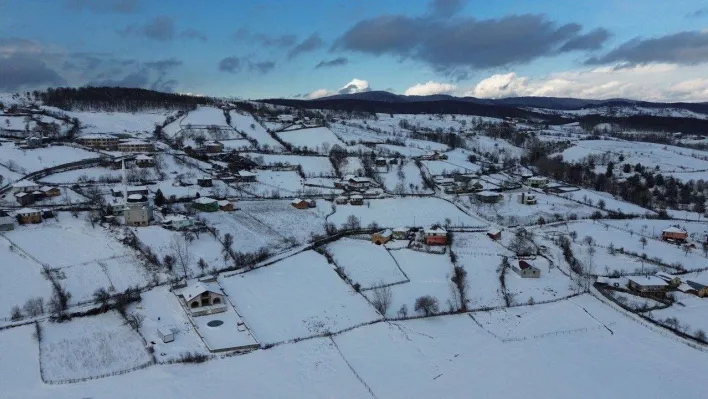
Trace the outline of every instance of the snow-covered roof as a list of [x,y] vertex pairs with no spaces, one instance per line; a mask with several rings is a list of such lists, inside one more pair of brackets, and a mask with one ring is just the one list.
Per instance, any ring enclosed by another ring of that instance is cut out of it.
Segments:
[[38,213],[41,211],[34,208],[23,208],[19,210],[18,209],[17,214],[24,215]]
[[353,200],[363,200],[363,196],[359,195],[352,195],[351,198]]
[[142,140],[130,140],[119,143],[122,145],[143,145],[150,144],[149,142]]
[[447,232],[444,228],[440,227],[434,227],[425,230],[425,234],[446,234]]
[[49,186],[42,186],[40,189],[40,191],[45,192],[53,189],[57,187]]
[[686,233],[686,231],[680,228],[675,226],[672,226],[663,230],[662,231],[662,232],[669,233]]
[[387,238],[391,237],[393,233],[390,229],[387,229],[377,233],[379,235],[383,237]]
[[15,196],[17,198],[21,198],[31,194],[27,192],[18,192],[20,193],[16,193]]
[[528,179],[530,181],[547,181],[547,178],[540,176],[533,176]]
[[226,206],[231,204],[231,202],[227,200],[220,200],[222,201],[218,201],[218,205],[221,206]]
[[130,200],[139,200],[143,199],[143,195],[139,194],[132,194],[128,196],[129,201]]
[[645,286],[665,286],[669,284],[662,279],[655,276],[646,276],[648,277],[640,276],[628,276],[627,279],[632,282],[638,285]]
[[90,133],[88,134],[82,135],[78,138],[81,139],[117,139],[117,137],[109,134],[97,133]]
[[655,276],[661,278],[666,281],[670,281],[674,279],[674,278],[678,278],[678,277],[667,273],[662,271],[660,271],[656,273],[655,272]]
[[187,302],[191,300],[205,292],[212,292],[221,295],[220,289],[217,285],[212,283],[199,282],[191,286],[186,287],[181,294]]
[[364,177],[353,177],[348,180],[358,183],[369,183],[370,181],[368,178]]
[[497,229],[491,229],[490,231],[489,229],[487,233],[492,235],[496,235],[501,233],[501,230]]
[[194,202],[200,204],[211,204],[217,202],[216,200],[209,197],[202,197],[195,199]]
[[241,177],[249,177],[256,176],[256,174],[248,171],[242,170],[243,171],[238,171],[237,174]]
[[479,192],[475,195],[482,197],[498,197],[500,194],[496,192],[488,191],[483,191]]
[[142,154],[141,154],[136,157],[136,160],[152,160],[153,158],[149,156]]
[[402,227],[398,227],[400,228],[396,228],[392,231],[397,232],[406,232],[406,233],[410,231],[408,228]]
[[291,203],[293,204],[297,204],[303,202],[303,200],[299,198],[294,198],[296,199],[293,199]]

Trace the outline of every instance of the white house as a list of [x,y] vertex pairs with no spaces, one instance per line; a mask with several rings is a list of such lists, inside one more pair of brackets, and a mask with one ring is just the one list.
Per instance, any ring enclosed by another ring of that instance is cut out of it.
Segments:
[[12,184],[13,191],[14,193],[23,192],[31,192],[39,190],[41,187],[40,185],[31,181],[26,180],[22,180]]
[[225,303],[225,298],[220,289],[216,284],[203,282],[199,282],[185,288],[179,293],[192,316],[199,316],[223,312],[227,310]]
[[168,343],[174,341],[174,334],[171,329],[168,328],[164,326],[158,326],[157,331],[158,335],[164,343]]

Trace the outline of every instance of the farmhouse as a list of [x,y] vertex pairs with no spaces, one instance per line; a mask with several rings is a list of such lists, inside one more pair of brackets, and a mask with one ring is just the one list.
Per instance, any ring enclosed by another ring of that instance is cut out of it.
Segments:
[[210,153],[218,153],[223,152],[224,148],[223,144],[217,141],[208,141],[204,143],[203,148],[204,151]]
[[17,211],[18,222],[21,224],[34,223],[41,223],[42,219],[41,218],[41,211],[33,208],[23,208]]
[[373,243],[377,245],[381,245],[386,243],[390,241],[392,238],[393,232],[389,229],[387,229],[382,231],[372,234],[371,239]]
[[399,240],[403,240],[408,239],[408,238],[410,231],[408,228],[404,228],[400,227],[393,230],[393,238]]
[[339,196],[334,199],[335,204],[347,204],[348,202],[348,198],[344,196]]
[[135,162],[137,166],[141,168],[150,167],[154,166],[154,159],[150,156],[142,154],[140,154],[135,158]]
[[23,192],[31,192],[39,190],[41,186],[31,181],[26,180],[22,180],[13,184],[12,187],[14,193]]
[[548,183],[548,179],[544,177],[540,176],[534,176],[527,179],[526,178],[525,184],[531,187],[535,187],[538,188],[546,186]]
[[25,147],[30,149],[35,148],[41,147],[42,145],[43,138],[41,137],[36,136],[32,136],[25,139]]
[[512,265],[512,270],[517,273],[520,277],[525,278],[540,278],[540,269],[539,269],[527,262],[523,260],[519,260],[517,265]]
[[126,189],[127,195],[139,194],[140,195],[147,197],[149,194],[149,189],[145,186],[132,186],[134,187],[129,187]]
[[695,280],[687,280],[686,283],[691,289],[693,291],[695,291],[695,295],[696,295],[702,298],[706,296],[708,296],[708,286],[702,283],[694,281]]
[[115,136],[110,135],[106,134],[101,134],[97,133],[95,134],[90,134],[84,135],[78,138],[77,142],[88,147],[100,149],[111,150],[117,149],[119,143],[119,139]]
[[154,144],[143,140],[127,140],[129,141],[120,142],[117,147],[118,150],[124,152],[155,152]]
[[481,202],[486,203],[496,203],[500,201],[503,197],[503,195],[499,193],[495,192],[487,191],[480,191],[482,192],[475,193],[475,198]]
[[487,232],[487,236],[491,238],[492,239],[497,241],[501,239],[501,230],[496,229],[492,229]]
[[244,170],[243,170],[236,172],[234,175],[236,179],[237,182],[256,182],[256,180],[257,174]]
[[227,200],[220,200],[222,201],[218,201],[219,209],[222,211],[233,211],[234,209],[233,203]]
[[163,218],[163,226],[171,227],[176,230],[182,230],[194,226],[194,219],[187,217],[183,215],[173,215]]
[[37,190],[38,191],[34,191],[31,193],[33,198],[35,202],[38,201],[40,201],[45,198],[45,195],[43,191]]
[[641,276],[631,276],[627,277],[628,283],[628,288],[641,293],[654,294],[658,293],[662,294],[667,291],[668,287],[668,283],[662,279],[654,276],[643,277]]
[[298,198],[295,198],[291,203],[292,206],[298,209],[306,209],[317,206],[314,200],[306,200]]
[[381,157],[377,157],[375,160],[375,165],[378,166],[387,166],[388,162],[387,162],[386,158]]
[[534,194],[530,193],[524,193],[526,192],[519,194],[519,201],[521,204],[528,205],[536,205],[537,203],[536,197]]
[[35,202],[35,198],[33,194],[30,192],[20,192],[15,194],[16,201],[22,206],[27,206],[32,204]]
[[62,193],[61,192],[59,188],[54,186],[43,186],[38,190],[42,192],[44,196],[49,197],[53,197],[58,196]]
[[662,239],[672,241],[685,242],[688,237],[688,233],[684,230],[676,226],[672,226],[668,228],[663,230],[662,231]]
[[219,210],[219,205],[217,200],[207,197],[202,197],[195,199],[192,203],[192,207],[200,211],[207,212],[215,212]]
[[425,244],[430,245],[447,245],[447,231],[441,227],[437,226],[436,227],[432,227],[424,231],[424,240]]
[[10,217],[8,213],[4,211],[0,210],[0,231],[9,231],[14,229],[14,222],[12,217]]
[[363,205],[363,196],[359,195],[352,195],[350,199],[350,204],[352,205],[356,205],[358,206]]
[[183,289],[180,294],[191,315],[195,317],[205,315],[224,312],[226,311],[225,298],[218,286],[212,283],[199,282]]
[[347,188],[354,190],[363,190],[368,188],[371,186],[371,182],[368,178],[364,177],[352,176],[347,179]]

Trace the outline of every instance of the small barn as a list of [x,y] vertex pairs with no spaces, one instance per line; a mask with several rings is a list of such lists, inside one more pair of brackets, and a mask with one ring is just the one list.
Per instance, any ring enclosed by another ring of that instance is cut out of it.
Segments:
[[157,333],[160,338],[163,342],[164,343],[168,343],[174,341],[174,334],[171,329],[168,328],[164,326],[158,326],[157,331]]
[[393,232],[389,229],[387,229],[382,231],[372,234],[371,239],[372,242],[377,245],[381,245],[386,243],[390,241],[393,236]]
[[291,203],[291,205],[297,209],[306,209],[310,207],[308,201],[304,200],[305,199],[295,198]]
[[350,199],[350,204],[359,206],[363,205],[363,199],[364,199],[362,195],[352,195]]
[[202,178],[198,178],[197,180],[197,184],[201,187],[212,187],[213,185],[213,183],[212,178],[208,177],[204,177]]
[[521,204],[528,205],[535,205],[537,204],[537,200],[535,195],[531,193],[528,193],[524,192],[519,195],[519,201]]
[[668,290],[669,284],[661,278],[654,276],[649,276],[645,277],[639,276],[627,276],[628,283],[627,285],[630,290],[636,291],[641,293],[652,294],[663,294]]
[[20,192],[15,194],[16,201],[20,204],[20,205],[25,207],[34,203],[35,199],[34,195],[30,192]]
[[40,201],[45,198],[45,195],[43,191],[37,190],[38,191],[34,191],[31,193],[33,198],[35,202],[38,201]]
[[685,242],[688,237],[688,233],[684,230],[677,226],[672,226],[663,230],[662,231],[662,240],[672,241]]
[[42,219],[41,215],[41,211],[33,208],[22,208],[16,212],[19,224],[37,223],[41,223]]
[[517,265],[512,265],[512,270],[516,272],[520,277],[525,278],[540,278],[540,269],[532,265],[524,260],[519,260]]
[[204,143],[203,147],[206,152],[213,153],[218,153],[223,151],[225,146],[221,143],[217,141],[209,141]]
[[214,199],[207,197],[201,197],[196,199],[192,203],[192,207],[200,211],[207,212],[215,212],[219,210],[219,206],[218,202]]
[[499,193],[490,191],[482,191],[474,194],[477,200],[484,203],[498,203],[503,197],[503,195]]
[[61,192],[59,188],[54,186],[45,186],[41,187],[39,191],[40,191],[47,197],[54,197],[58,196],[62,193]]
[[492,229],[487,232],[487,236],[496,241],[500,240],[502,238],[501,234],[501,230],[497,229]]
[[222,211],[233,211],[234,209],[233,203],[231,201],[225,200],[220,200],[222,201],[218,201],[219,209]]
[[424,240],[425,244],[430,245],[447,245],[447,231],[441,227],[437,226],[436,227],[432,227],[428,229],[424,230]]
[[393,234],[393,238],[399,240],[403,240],[408,239],[410,233],[410,229],[401,227],[402,228],[395,228],[392,232]]

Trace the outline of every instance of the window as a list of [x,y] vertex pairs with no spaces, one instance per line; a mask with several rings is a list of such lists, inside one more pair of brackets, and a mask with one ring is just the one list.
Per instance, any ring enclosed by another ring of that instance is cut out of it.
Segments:
[[199,307],[199,302],[197,301],[195,301],[190,304],[191,309],[192,308],[196,308]]
[[221,302],[220,298],[219,297],[215,297],[212,302],[213,305],[220,304]]

